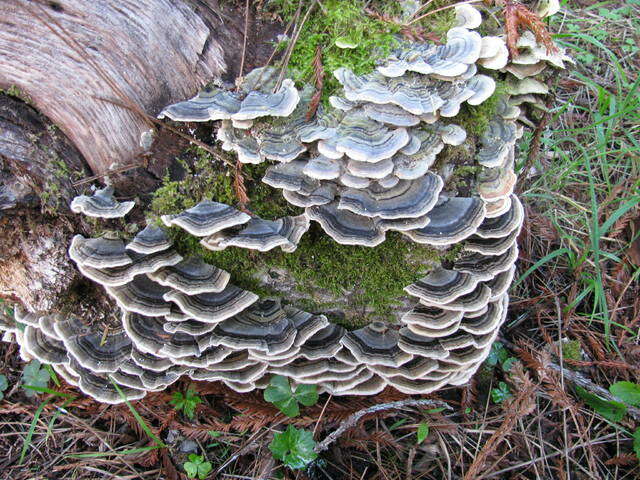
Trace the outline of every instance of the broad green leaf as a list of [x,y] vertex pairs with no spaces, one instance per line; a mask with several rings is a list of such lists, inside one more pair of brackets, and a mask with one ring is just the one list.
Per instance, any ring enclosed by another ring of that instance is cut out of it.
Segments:
[[291,398],[292,394],[288,378],[280,375],[276,375],[271,378],[269,386],[265,390],[263,396],[265,401],[272,403],[282,402]]
[[185,472],[186,472],[188,477],[190,478],[194,478],[197,476],[198,468],[196,464],[190,462],[186,462],[184,465]]
[[498,387],[491,390],[491,396],[494,403],[499,404],[503,403],[507,399],[512,397],[512,394],[508,386],[505,382],[499,382]]
[[622,402],[610,401],[603,399],[596,395],[589,392],[580,386],[576,386],[576,391],[583,401],[603,417],[613,422],[619,422],[625,415],[627,408]]
[[418,427],[416,435],[417,435],[417,444],[420,445],[427,437],[429,433],[429,426],[426,422],[421,422]]
[[316,404],[319,398],[316,385],[309,385],[301,384],[297,386],[294,395],[298,402],[305,406],[311,406]]
[[490,366],[495,366],[501,364],[506,361],[509,356],[508,352],[504,346],[501,342],[494,342],[491,348],[489,355],[487,356],[486,363]]
[[640,427],[635,430],[635,431],[633,435],[633,449],[635,453],[637,458],[640,460]]
[[[47,387],[50,377],[49,372],[43,368],[41,362],[37,360],[33,360],[23,368],[22,381],[23,385],[28,385],[43,388]],[[25,393],[28,397],[32,397],[36,395],[35,391],[27,389]]]
[[276,407],[284,414],[289,417],[294,417],[300,414],[298,404],[295,398],[289,397],[288,399],[281,401],[273,402]]
[[515,357],[509,357],[502,363],[502,367],[503,371],[508,372],[510,371],[513,365],[517,360]]
[[281,461],[291,469],[300,469],[304,468],[318,456],[314,451],[315,444],[312,433],[310,431],[299,429],[289,425],[284,432],[274,434],[274,438],[269,445],[269,448],[275,458]]
[[637,407],[640,406],[640,385],[627,381],[620,381],[611,385],[609,388],[610,393],[621,400],[628,405]]

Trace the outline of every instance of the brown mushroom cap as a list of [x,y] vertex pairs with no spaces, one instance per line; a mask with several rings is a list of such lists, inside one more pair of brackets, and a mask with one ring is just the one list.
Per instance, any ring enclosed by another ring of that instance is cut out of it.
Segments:
[[246,291],[232,285],[228,285],[220,292],[208,292],[195,295],[189,295],[177,290],[172,290],[165,293],[163,298],[167,301],[171,301],[177,304],[183,312],[195,319],[202,322],[217,323],[227,319],[237,314],[258,300],[258,296],[251,292]]
[[389,328],[386,324],[379,322],[374,322],[365,327],[348,333],[341,340],[342,344],[349,350],[358,361],[368,365],[381,365],[393,367],[399,367],[413,358],[412,356],[399,348],[398,343],[399,336],[397,330]]
[[230,277],[229,273],[205,262],[200,256],[192,256],[172,266],[160,269],[156,269],[148,275],[150,278],[160,284],[180,291],[188,295],[192,295],[209,292],[221,292],[226,287]]

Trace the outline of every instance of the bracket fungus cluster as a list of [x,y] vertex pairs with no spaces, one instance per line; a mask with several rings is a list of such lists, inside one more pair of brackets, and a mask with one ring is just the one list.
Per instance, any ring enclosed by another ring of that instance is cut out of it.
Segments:
[[[509,97],[502,97],[475,150],[474,165],[479,173],[461,196],[447,181],[447,166],[438,161],[444,148],[464,144],[468,133],[454,121],[463,104],[480,105],[495,94],[494,70],[525,78],[545,61],[561,67],[563,55],[544,51],[524,33],[519,44],[529,50],[510,62],[504,38],[477,33],[482,13],[468,5],[458,5],[456,26],[450,29],[443,45],[403,43],[370,74],[358,75],[343,67],[333,72],[343,89],[308,119],[312,89],[297,90],[292,80],[279,81],[276,68],[259,68],[246,75],[237,91],[205,90],[192,99],[165,108],[159,116],[178,121],[222,121],[216,138],[244,164],[273,160],[262,181],[281,191],[287,202],[305,209],[304,215],[267,221],[208,199],[183,212],[161,217],[164,226],[149,225],[126,243],[117,236],[74,237],[68,253],[84,275],[105,288],[121,310],[111,325],[89,325],[72,315],[29,313],[17,319],[26,326],[23,333],[6,321],[0,327],[19,340],[24,358],[33,357],[51,364],[67,380],[101,401],[116,403],[123,399],[113,385],[118,383],[126,399],[164,388],[185,374],[195,380],[217,380],[242,393],[265,386],[273,373],[289,376],[294,383],[312,383],[335,395],[373,395],[389,385],[405,393],[427,393],[446,385],[466,383],[486,357],[507,314],[508,294],[518,255],[516,240],[525,213],[515,193],[514,150],[522,129],[516,122],[521,113]],[[231,285],[230,275],[199,257],[182,258],[173,248],[166,228],[179,228],[197,237],[206,249],[245,248],[261,252],[276,248],[293,252],[312,220],[338,243],[374,247],[385,241],[386,231],[401,231],[404,239],[444,251],[455,246],[460,252],[453,261],[434,265],[429,273],[405,288],[414,305],[397,324],[374,322],[353,332],[330,322],[324,315],[308,313]],[[132,205],[115,201],[109,188],[73,201],[72,211],[109,218],[125,215]]]

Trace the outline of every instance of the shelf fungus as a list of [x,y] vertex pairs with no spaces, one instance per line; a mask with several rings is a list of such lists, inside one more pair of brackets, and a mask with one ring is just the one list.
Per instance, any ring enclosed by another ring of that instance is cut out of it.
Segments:
[[[510,60],[502,33],[484,37],[477,30],[484,15],[470,4],[455,7],[456,26],[450,29],[443,45],[403,42],[372,72],[360,75],[344,67],[333,72],[341,87],[309,117],[313,91],[309,84],[298,91],[291,79],[278,80],[280,69],[268,67],[249,72],[234,91],[223,89],[205,90],[190,100],[166,107],[159,116],[179,121],[221,120],[217,135],[223,149],[236,152],[241,163],[270,162],[262,182],[281,191],[286,201],[305,210],[303,215],[272,220],[255,217],[226,204],[205,200],[180,213],[162,216],[163,227],[151,224],[125,242],[126,234],[87,238],[76,234],[68,251],[82,274],[103,286],[118,308],[108,323],[52,312],[19,312],[16,319],[26,326],[23,333],[11,319],[0,318],[0,330],[21,344],[21,356],[51,363],[64,379],[100,401],[115,403],[142,398],[146,392],[163,389],[184,375],[196,380],[220,381],[240,393],[266,387],[272,374],[288,375],[294,384],[316,384],[320,391],[338,395],[372,395],[389,386],[407,394],[424,394],[445,386],[465,384],[485,359],[507,314],[510,288],[518,255],[517,239],[525,212],[515,193],[515,145],[522,132],[522,103],[547,90],[535,77],[549,65],[562,68],[568,56],[539,45],[531,32],[523,32],[518,42],[519,54]],[[211,250],[241,248],[264,252],[278,247],[286,254],[294,250],[312,220],[338,244],[374,247],[384,242],[389,231],[401,232],[400,241],[413,242],[447,254],[448,260],[424,266],[430,270],[405,288],[407,309],[397,324],[375,322],[351,332],[324,316],[296,309],[285,300],[263,298],[236,285],[228,273],[198,257],[182,258],[173,248],[169,228],[181,228]],[[71,207],[76,212],[108,218],[123,216],[134,204],[116,201],[109,186],[90,197],[77,197]],[[493,98],[485,132],[478,137],[469,134],[456,120],[464,105],[478,106]],[[496,78],[507,79],[515,97],[496,96]],[[473,172],[456,178],[457,166]]]
[[82,195],[78,196],[73,199],[70,207],[71,211],[92,217],[105,218],[117,218],[124,217],[135,205],[135,201],[118,202],[114,196],[114,188],[111,186],[106,186],[105,188],[96,190],[92,196]]

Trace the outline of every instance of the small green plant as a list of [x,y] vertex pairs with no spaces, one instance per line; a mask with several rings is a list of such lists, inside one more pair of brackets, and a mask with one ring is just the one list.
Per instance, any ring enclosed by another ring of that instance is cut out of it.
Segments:
[[189,387],[185,394],[177,391],[172,393],[172,398],[170,402],[176,410],[183,412],[188,419],[193,419],[196,406],[202,402],[201,398],[197,394],[197,393],[193,388]]
[[2,374],[0,374],[0,401],[3,400],[4,396],[4,392],[8,389],[8,381],[6,376]]
[[[609,392],[621,401],[607,400],[600,397],[590,392],[579,386],[576,386],[576,391],[579,397],[599,414],[606,419],[612,422],[617,423],[623,419],[627,411],[627,406],[640,407],[640,385],[632,382],[624,381],[613,383],[609,388]],[[640,426],[634,432],[632,436],[633,440],[633,449],[636,456],[640,461]]]
[[203,480],[211,473],[212,469],[212,464],[205,460],[204,456],[199,455],[195,454],[190,454],[188,457],[188,461],[183,464],[184,469],[187,474],[188,478],[197,478]]
[[418,427],[416,434],[416,441],[419,446],[427,437],[429,433],[429,425],[425,422],[421,422]]
[[491,389],[491,397],[494,403],[498,404],[502,404],[506,400],[513,396],[508,386],[504,381],[500,381],[497,388]]
[[312,461],[318,457],[314,450],[316,444],[313,438],[313,434],[309,431],[302,429],[297,429],[290,424],[285,431],[280,433],[275,433],[272,441],[269,445],[269,448],[275,458],[281,461],[291,469],[303,469]]
[[294,417],[300,414],[299,403],[305,406],[312,406],[317,402],[318,398],[317,387],[314,385],[298,385],[294,391],[292,391],[288,378],[280,375],[276,375],[271,378],[269,386],[264,390],[264,400],[274,404],[281,412],[290,417]]
[[[44,368],[40,361],[36,360],[33,360],[23,368],[22,381],[23,386],[29,386],[41,388],[47,388],[51,376],[48,370]],[[29,397],[33,397],[38,393],[34,390],[28,389],[25,388],[25,394]]]
[[508,372],[513,364],[513,362],[517,360],[515,357],[511,357],[507,350],[501,342],[494,342],[492,346],[489,354],[485,362],[487,366],[492,367],[500,366],[504,372]]

